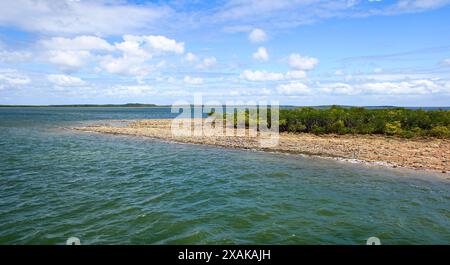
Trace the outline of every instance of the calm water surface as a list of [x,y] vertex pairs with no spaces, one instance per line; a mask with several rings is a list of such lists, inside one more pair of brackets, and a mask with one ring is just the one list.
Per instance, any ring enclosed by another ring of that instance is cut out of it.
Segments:
[[368,237],[378,236],[384,244],[450,244],[450,181],[432,173],[370,167],[322,159],[280,154],[271,154],[195,145],[170,143],[145,138],[107,135],[73,131],[67,128],[88,123],[114,119],[165,118],[174,117],[168,108],[0,108],[0,244],[64,244],[67,237],[78,236],[84,244],[364,244]]

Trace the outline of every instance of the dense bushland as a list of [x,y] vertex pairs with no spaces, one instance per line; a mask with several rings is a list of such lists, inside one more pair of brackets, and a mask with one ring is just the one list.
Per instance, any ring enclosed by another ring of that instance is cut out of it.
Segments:
[[[304,107],[293,109],[280,109],[279,118],[279,128],[281,132],[303,133],[326,134],[379,134],[409,138],[427,136],[443,138],[450,138],[450,110],[414,110],[402,108],[374,109],[370,109],[358,107],[347,108],[336,106],[319,109],[318,108]],[[245,113],[245,122],[247,128],[249,124],[248,109]],[[237,113],[234,113],[234,124],[236,127]],[[270,121],[270,110],[268,114]]]
[[326,109],[306,108],[300,108],[288,110],[284,109],[280,110],[280,131],[295,132],[293,133],[305,132],[317,134],[333,133],[338,134],[378,134],[393,135],[408,138],[422,136],[429,136],[446,138],[450,138],[450,111],[446,110],[415,110],[400,108],[386,109],[346,108],[335,106]]

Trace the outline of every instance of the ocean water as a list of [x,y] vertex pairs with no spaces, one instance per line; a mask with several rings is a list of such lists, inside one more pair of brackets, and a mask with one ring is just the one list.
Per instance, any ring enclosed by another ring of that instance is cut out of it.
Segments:
[[0,108],[0,244],[65,244],[66,239],[73,236],[81,239],[82,244],[365,244],[367,238],[374,236],[380,238],[382,244],[450,244],[450,177],[433,173],[381,168],[297,155],[274,154],[197,145],[171,143],[147,138],[96,134],[70,130],[74,126],[117,119],[161,118],[173,117],[168,108]]

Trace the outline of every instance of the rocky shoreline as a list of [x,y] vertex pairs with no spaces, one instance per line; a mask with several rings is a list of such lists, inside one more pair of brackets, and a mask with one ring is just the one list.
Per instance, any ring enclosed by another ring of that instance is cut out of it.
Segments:
[[264,151],[300,154],[328,157],[346,161],[357,161],[377,165],[436,171],[444,173],[450,173],[450,140],[433,138],[407,139],[374,135],[321,135],[280,133],[278,146],[261,148],[258,137],[244,136],[176,136],[171,133],[171,119],[148,119],[135,121],[120,121],[121,125],[113,124],[100,124],[74,128],[76,130],[101,133],[150,137],[175,142],[212,145],[233,148],[248,149]]

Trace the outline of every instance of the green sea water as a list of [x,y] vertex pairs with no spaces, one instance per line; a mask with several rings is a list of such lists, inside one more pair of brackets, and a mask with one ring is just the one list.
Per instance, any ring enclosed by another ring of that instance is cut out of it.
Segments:
[[450,183],[448,175],[375,167],[296,155],[274,154],[197,145],[171,143],[147,138],[96,134],[71,130],[71,127],[120,119],[161,118],[175,117],[169,109],[157,108],[0,108],[0,244],[64,244],[67,238],[74,236],[81,239],[82,244],[365,244],[367,238],[374,236],[380,238],[382,244],[450,244]]

